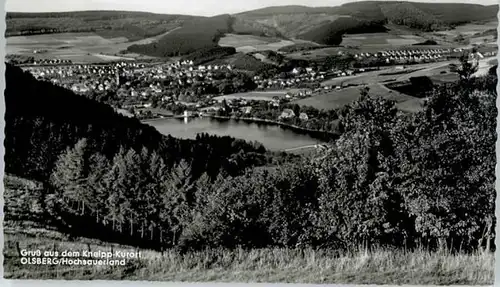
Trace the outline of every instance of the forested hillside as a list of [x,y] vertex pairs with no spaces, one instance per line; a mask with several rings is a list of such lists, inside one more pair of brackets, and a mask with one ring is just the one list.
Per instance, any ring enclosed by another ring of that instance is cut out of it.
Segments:
[[216,47],[220,38],[226,33],[232,32],[232,20],[230,15],[222,15],[208,18],[200,18],[183,24],[182,28],[175,30],[161,38],[158,42],[142,45],[133,45],[128,47],[128,51],[158,57],[168,57],[186,55],[195,52],[200,49],[204,49]]
[[325,45],[338,45],[342,43],[343,36],[344,34],[367,33],[375,33],[386,32],[387,30],[381,21],[369,21],[359,20],[352,18],[340,18],[332,22],[325,24],[310,31],[297,36],[298,38],[314,42]]

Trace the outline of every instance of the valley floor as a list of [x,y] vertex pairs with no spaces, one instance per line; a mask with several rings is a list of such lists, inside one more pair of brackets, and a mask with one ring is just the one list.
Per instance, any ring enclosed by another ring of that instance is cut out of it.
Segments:
[[364,284],[463,285],[492,285],[494,278],[494,253],[458,254],[451,254],[445,251],[439,252],[430,252],[423,250],[407,252],[400,250],[387,250],[381,249],[367,252],[361,251],[335,256],[326,252],[307,249],[262,249],[246,251],[212,250],[181,255],[173,251],[168,251],[164,253],[142,250],[140,259],[127,259],[126,266],[71,266],[21,265],[18,248],[30,250],[69,250],[134,251],[134,249],[82,239],[75,241],[53,237],[37,237],[17,232],[6,236],[5,247],[5,279],[47,279],[116,280],[182,281],[198,282],[202,281],[233,282],[300,283],[317,283],[330,284],[341,283]]

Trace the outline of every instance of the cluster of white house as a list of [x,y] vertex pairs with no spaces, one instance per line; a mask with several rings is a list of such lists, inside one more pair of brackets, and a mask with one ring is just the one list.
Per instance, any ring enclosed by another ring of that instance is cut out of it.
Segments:
[[228,64],[226,65],[198,65],[196,66],[192,60],[186,60],[182,61],[178,61],[172,64],[168,65],[167,64],[167,68],[171,70],[173,69],[195,71],[209,71],[222,69],[226,68],[230,70],[232,69],[232,66]]
[[39,60],[34,60],[33,63],[35,65],[49,65],[66,64],[71,64],[72,62],[71,60],[67,59],[37,59]]
[[196,82],[201,81],[212,81],[214,73],[224,71],[230,71],[234,68],[230,65],[199,65],[197,66],[193,65],[193,61],[186,61],[179,62],[181,61],[163,66],[158,66],[152,69],[151,70],[151,78],[156,80],[161,79],[172,78],[176,80],[176,83],[172,81],[171,86],[177,85],[182,86],[190,85]]
[[[95,91],[102,91],[117,90],[118,94],[133,97],[140,97],[145,99],[152,95],[156,95],[161,94],[164,90],[163,84],[160,83],[162,79],[170,79],[170,87],[187,87],[198,82],[213,82],[212,74],[219,73],[224,73],[232,70],[232,65],[221,65],[195,66],[192,61],[180,61],[172,64],[160,65],[146,65],[134,62],[123,62],[103,64],[91,64],[69,65],[38,67],[26,67],[23,69],[30,72],[35,78],[49,80],[55,84],[65,87],[77,93],[85,93]],[[134,83],[140,83],[137,87],[130,81],[125,79],[134,79]],[[161,101],[169,100],[170,97],[166,96]],[[120,82],[121,77],[126,78]]]
[[98,90],[103,91],[112,89],[114,85],[119,86],[120,82],[120,75],[133,73],[133,69],[137,69],[144,68],[145,65],[131,62],[121,62],[119,63],[92,65],[73,65],[42,67],[29,67],[24,69],[28,71],[37,79],[48,79],[55,84],[59,84],[76,92],[84,93],[93,90]]
[[453,51],[458,53],[458,49],[409,49],[407,50],[396,50],[380,51],[376,53],[361,53],[353,55],[357,59],[370,58],[372,57],[385,59],[385,63],[390,63],[397,62],[395,63],[414,62],[420,62],[433,61],[446,60],[448,55]]
[[[326,71],[316,71],[311,67],[304,68],[298,67],[292,70],[288,78],[281,78],[277,76],[265,79],[260,76],[254,76],[253,81],[258,85],[257,88],[262,89],[272,87],[279,87],[283,88],[288,87],[293,87],[301,83],[308,82],[310,83],[322,81],[328,76]],[[344,73],[345,76],[347,72],[339,71],[339,73]]]
[[439,48],[435,49],[419,49],[397,50],[380,51],[376,53],[361,53],[353,55],[356,59],[371,58],[378,58],[385,59],[385,63],[391,63],[428,62],[446,60],[452,55],[459,55],[465,51],[468,51],[471,58],[473,57],[482,58],[490,56],[495,56],[497,52],[496,51],[478,52],[472,52],[471,49],[457,48]]

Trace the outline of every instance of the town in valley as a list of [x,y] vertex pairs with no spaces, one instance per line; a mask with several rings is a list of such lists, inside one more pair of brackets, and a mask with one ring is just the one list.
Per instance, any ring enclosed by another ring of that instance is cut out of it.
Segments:
[[[191,33],[197,23],[212,23],[215,27],[229,18],[246,23],[255,18],[261,23],[268,14],[265,9],[230,16],[218,16],[191,20],[185,19],[155,32],[159,35],[141,39],[127,31],[95,29],[88,21],[90,31],[75,33],[73,27],[61,27],[55,31],[33,31],[34,36],[13,27],[7,30],[7,60],[20,66],[40,80],[48,81],[85,96],[110,104],[120,113],[143,120],[167,118],[217,117],[222,118],[239,118],[291,126],[302,129],[335,133],[336,111],[357,99],[361,88],[368,88],[372,95],[392,98],[403,112],[419,111],[424,101],[425,85],[430,86],[454,81],[459,77],[450,67],[457,65],[459,57],[465,54],[480,65],[477,74],[485,74],[497,64],[496,19],[474,19],[464,24],[442,23],[442,27],[432,28],[400,24],[395,20],[382,27],[374,20],[368,24],[344,23],[344,30],[330,32],[340,34],[340,39],[333,42],[314,36],[314,29],[321,30],[329,27],[301,24],[307,32],[287,31],[287,26],[279,27],[287,33],[278,33],[269,27],[260,31],[237,31],[240,26],[235,24],[225,33],[217,36],[216,42],[192,44],[198,48],[174,51],[167,42],[183,36],[182,32]],[[318,13],[316,8],[299,7],[291,12],[284,7],[283,12],[277,11],[277,17],[293,16],[299,19],[304,15]],[[129,16],[132,25],[140,26],[148,14],[132,12]],[[153,44],[167,46],[163,57],[159,57],[157,52],[147,50]],[[7,21],[21,21],[24,14],[14,14]],[[41,14],[39,19],[51,26],[51,17]],[[356,25],[372,25],[373,30],[360,31]],[[86,12],[75,12],[76,17],[87,18]],[[129,33],[128,38],[117,36]],[[112,12],[117,14],[129,12]]]

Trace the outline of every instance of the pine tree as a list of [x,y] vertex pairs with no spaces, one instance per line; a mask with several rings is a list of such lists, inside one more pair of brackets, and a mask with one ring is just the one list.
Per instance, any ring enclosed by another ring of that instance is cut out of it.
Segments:
[[[153,152],[150,157],[150,161],[149,168],[147,173],[150,177],[150,181],[147,186],[148,192],[146,205],[147,213],[146,219],[148,220],[150,227],[151,237],[151,241],[157,236],[161,243],[161,237],[160,237],[163,233],[160,216],[160,210],[163,208],[161,199],[164,186],[167,179],[167,175],[168,169],[163,159],[155,152]],[[152,234],[157,227],[159,229],[156,235]]]
[[172,245],[176,245],[182,232],[184,225],[188,224],[187,219],[187,215],[189,212],[189,201],[191,192],[194,192],[193,187],[194,185],[191,181],[191,167],[186,161],[182,161],[178,164],[177,164],[169,174],[163,194],[163,207],[160,215],[164,222],[169,228],[171,239],[170,241]]
[[65,198],[76,201],[78,205],[76,211],[84,215],[86,202],[88,202],[91,197],[88,192],[89,191],[88,184],[88,167],[86,158],[87,156],[86,151],[87,143],[86,139],[80,139],[73,148],[69,149],[61,155],[51,176],[51,182],[52,186],[59,190],[62,197]]
[[112,221],[112,229],[117,231],[117,226],[120,226],[120,232],[122,229],[122,225],[125,219],[126,213],[129,207],[130,203],[125,193],[125,182],[127,177],[126,170],[125,156],[126,152],[122,147],[114,157],[112,167],[104,177],[104,185],[109,194],[106,204],[109,208],[106,218],[107,220]]
[[109,193],[105,186],[104,178],[109,170],[111,166],[110,162],[103,154],[98,153],[93,155],[92,155],[90,160],[91,164],[91,169],[92,171],[88,178],[90,194],[93,199],[93,203],[91,207],[96,218],[96,222],[100,222],[104,219],[104,215],[107,214],[107,209],[106,201],[108,197]]

